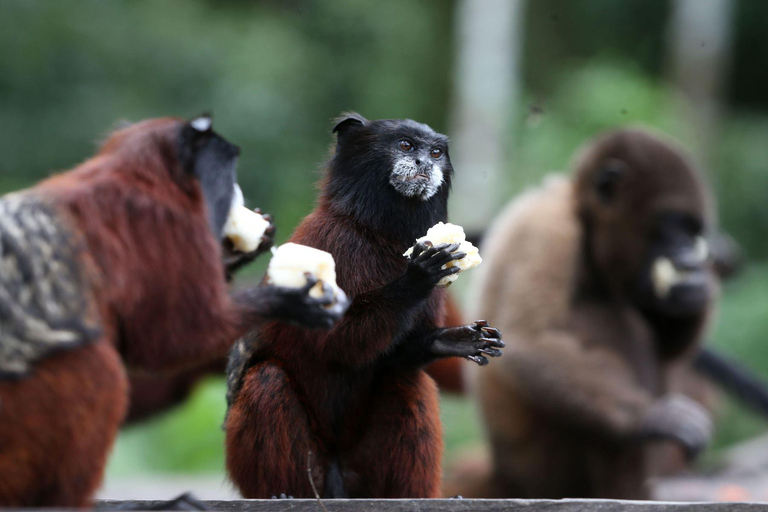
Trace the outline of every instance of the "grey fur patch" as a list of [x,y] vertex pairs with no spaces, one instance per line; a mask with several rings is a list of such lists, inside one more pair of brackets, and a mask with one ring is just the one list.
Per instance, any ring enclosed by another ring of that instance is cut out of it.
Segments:
[[[429,162],[418,165],[412,157],[406,156],[397,159],[394,165],[390,178],[390,184],[401,194],[407,197],[417,197],[423,200],[427,200],[433,196],[437,191],[442,183],[444,178],[442,170],[438,164]],[[426,179],[416,177],[420,174],[425,175]]]
[[98,329],[85,323],[88,305],[84,296],[85,284],[77,259],[78,248],[51,208],[29,193],[18,193],[0,197],[0,378],[20,377],[29,372],[34,363],[56,351],[81,346],[98,339]]
[[245,374],[252,365],[252,359],[259,346],[257,333],[253,332],[238,340],[233,346],[230,351],[226,370],[227,382],[227,391],[226,395],[227,407],[227,416],[231,407],[235,402],[242,387]]

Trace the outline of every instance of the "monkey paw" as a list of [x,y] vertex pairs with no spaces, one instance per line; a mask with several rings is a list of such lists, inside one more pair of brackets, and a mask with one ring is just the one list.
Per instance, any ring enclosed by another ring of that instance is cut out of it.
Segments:
[[505,346],[499,330],[489,326],[485,320],[480,320],[472,324],[459,327],[446,328],[439,331],[432,346],[433,354],[443,357],[457,356],[466,358],[482,366],[488,364],[487,357],[498,357],[503,354],[499,349]]
[[271,286],[276,317],[307,328],[330,328],[340,320],[350,305],[350,301],[342,291],[334,288],[327,283],[322,284],[322,295],[315,297],[310,293],[319,281],[309,273],[305,273],[306,285],[301,288],[294,288]]
[[446,277],[461,272],[459,267],[444,267],[447,263],[466,257],[466,252],[455,252],[460,244],[442,244],[434,246],[429,242],[417,242],[413,247],[405,277],[418,289],[430,293],[440,280]]
[[294,497],[290,495],[286,495],[285,493],[282,493],[278,495],[274,495],[269,499],[281,499],[279,500],[288,499],[295,499]]
[[669,394],[656,401],[648,410],[643,421],[642,432],[649,438],[660,438],[671,439],[681,444],[690,460],[694,458],[708,445],[713,433],[713,425],[709,415],[705,409],[695,401],[684,395],[678,394]]

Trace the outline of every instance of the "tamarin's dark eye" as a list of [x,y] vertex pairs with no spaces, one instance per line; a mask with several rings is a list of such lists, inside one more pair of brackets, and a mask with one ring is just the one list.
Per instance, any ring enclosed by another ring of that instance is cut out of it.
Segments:
[[401,140],[399,143],[399,147],[404,151],[408,152],[412,150],[413,149],[413,145],[410,141],[406,140]]
[[433,159],[439,159],[441,158],[443,154],[442,150],[436,148],[431,150],[430,154]]

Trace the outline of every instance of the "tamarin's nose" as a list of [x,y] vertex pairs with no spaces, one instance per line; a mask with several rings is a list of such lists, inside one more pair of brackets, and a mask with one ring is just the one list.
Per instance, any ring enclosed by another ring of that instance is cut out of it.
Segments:
[[419,159],[417,159],[416,158],[415,163],[417,166],[421,164],[421,160]]

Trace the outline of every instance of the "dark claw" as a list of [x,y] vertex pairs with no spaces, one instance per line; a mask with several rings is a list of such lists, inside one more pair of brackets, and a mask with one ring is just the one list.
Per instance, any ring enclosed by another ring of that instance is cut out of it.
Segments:
[[496,338],[500,338],[501,334],[499,330],[495,328],[491,327],[489,327],[483,326],[485,327],[481,327],[481,331],[483,332],[486,337]]
[[271,224],[273,223],[274,219],[273,215],[271,214],[263,214],[262,217]]
[[488,359],[483,356],[466,356],[467,359],[472,361],[476,363],[480,366],[484,366],[488,364]]
[[259,208],[255,208],[253,211],[258,214],[260,215],[262,214],[262,210]]
[[481,341],[485,342],[489,344],[489,346],[497,348],[505,348],[505,344],[503,340],[494,338],[493,339],[489,338],[481,338]]
[[484,349],[479,349],[479,352],[487,355],[491,357],[499,357],[503,354],[500,350],[489,348],[482,348]]
[[475,322],[474,322],[473,326],[483,328],[481,327],[486,327],[489,325],[487,321],[485,320],[479,320]]

